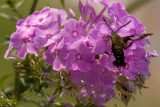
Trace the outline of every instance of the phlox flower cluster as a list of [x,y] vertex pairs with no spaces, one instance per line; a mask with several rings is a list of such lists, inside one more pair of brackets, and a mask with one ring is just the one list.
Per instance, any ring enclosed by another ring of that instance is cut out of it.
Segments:
[[[148,67],[150,63],[150,58],[157,56],[156,52],[151,53],[147,52],[144,48],[145,44],[147,44],[148,38],[146,38],[136,41],[127,49],[123,49],[126,63],[125,67],[117,67],[113,65],[114,60],[116,60],[112,52],[112,47],[110,39],[113,31],[117,33],[120,37],[124,37],[135,36],[135,38],[141,35],[146,33],[144,25],[140,21],[134,17],[128,14],[123,3],[121,2],[111,2],[107,0],[87,0],[85,6],[80,0],[78,7],[81,15],[78,19],[72,9],[69,9],[70,16],[67,20],[67,14],[65,10],[61,10],[53,8],[46,7],[40,11],[36,11],[25,19],[21,19],[17,22],[16,31],[11,35],[9,47],[5,55],[5,58],[11,55],[10,51],[15,48],[18,58],[25,59],[27,54],[41,53],[41,48],[45,49],[43,56],[47,64],[52,66],[54,71],[60,71],[61,69],[65,69],[71,72],[71,79],[74,83],[78,83],[82,82],[86,84],[81,91],[82,96],[91,96],[92,100],[95,105],[102,106],[109,100],[115,96],[114,88],[114,84],[117,80],[117,75],[121,74],[125,76],[131,80],[135,80],[138,73],[145,74],[147,79],[151,75]],[[104,7],[99,14],[96,13],[94,8],[89,4],[94,3]],[[130,21],[130,23],[120,29],[119,28]],[[106,17],[108,14],[109,18]],[[119,72],[118,74],[115,72]],[[107,26],[106,21],[108,24]]]

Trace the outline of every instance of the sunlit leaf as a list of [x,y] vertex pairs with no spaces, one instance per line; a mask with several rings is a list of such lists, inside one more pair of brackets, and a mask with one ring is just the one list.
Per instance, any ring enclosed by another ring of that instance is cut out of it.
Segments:
[[7,75],[3,76],[0,80],[0,87],[2,87],[5,82],[11,75],[10,73],[9,75]]
[[20,0],[15,6],[16,10],[17,9],[24,3],[24,0]]
[[3,5],[2,6],[1,4],[0,9],[4,9],[9,8],[9,5],[5,4]]
[[11,16],[7,14],[3,13],[0,13],[0,19],[4,19],[8,20],[17,21],[19,19],[17,17]]

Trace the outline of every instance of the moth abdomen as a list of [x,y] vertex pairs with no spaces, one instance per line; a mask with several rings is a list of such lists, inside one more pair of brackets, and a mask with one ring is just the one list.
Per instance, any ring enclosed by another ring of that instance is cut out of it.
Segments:
[[123,49],[112,49],[113,55],[114,55],[116,59],[113,63],[114,65],[118,67],[121,66],[125,67],[126,63],[124,59],[125,59],[124,56],[124,54]]

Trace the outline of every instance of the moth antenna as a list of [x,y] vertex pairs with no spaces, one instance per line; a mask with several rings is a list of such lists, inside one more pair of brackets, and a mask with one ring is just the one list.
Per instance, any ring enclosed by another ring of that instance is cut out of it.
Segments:
[[113,32],[114,32],[110,25],[108,24],[104,17],[103,18],[104,21],[112,31]]
[[117,32],[122,28],[129,24],[131,21],[131,19],[129,22],[119,28],[116,32]]

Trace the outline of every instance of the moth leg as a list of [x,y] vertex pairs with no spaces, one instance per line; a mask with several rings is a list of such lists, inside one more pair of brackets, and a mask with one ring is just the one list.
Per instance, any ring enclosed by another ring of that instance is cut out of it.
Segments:
[[111,56],[111,54],[105,51],[105,55],[106,54],[109,56]]

